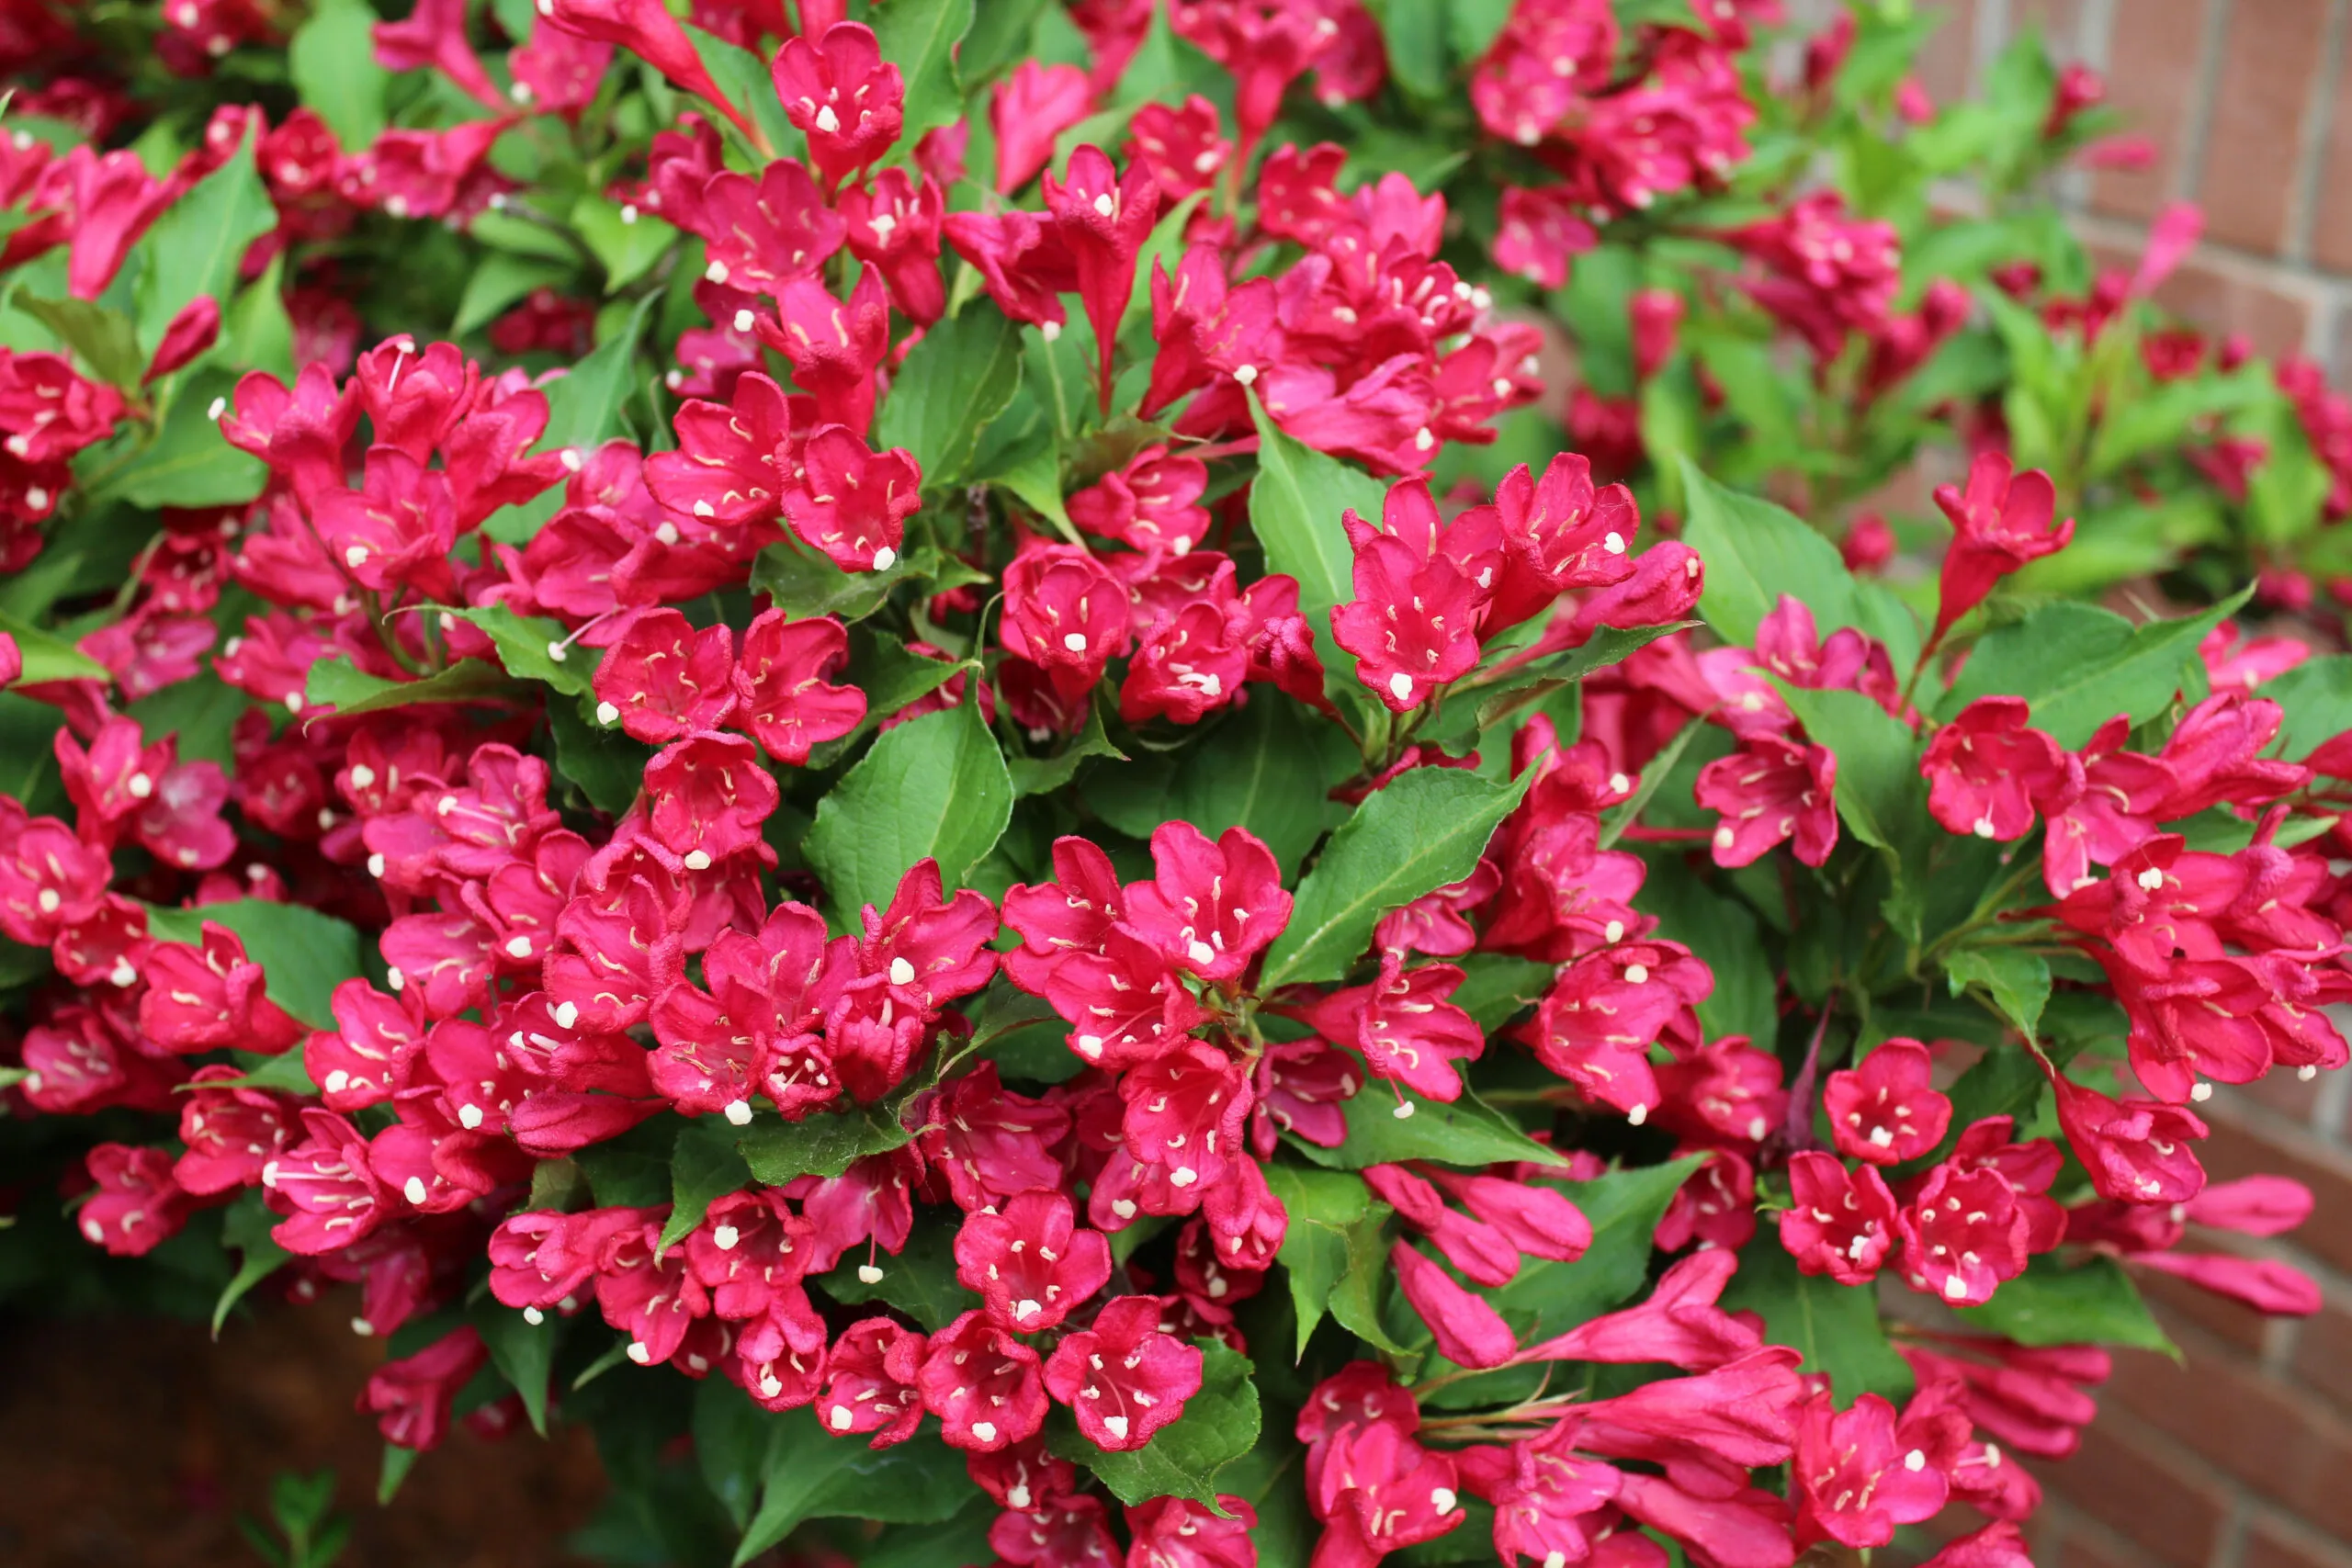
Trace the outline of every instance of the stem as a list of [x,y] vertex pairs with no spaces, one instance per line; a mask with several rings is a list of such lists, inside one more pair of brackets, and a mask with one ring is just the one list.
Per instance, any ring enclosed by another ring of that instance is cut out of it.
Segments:
[[1781,1136],[1788,1153],[1813,1150],[1818,1146],[1813,1132],[1812,1106],[1821,1052],[1833,1011],[1836,993],[1832,991],[1824,1000],[1821,1012],[1796,1079],[1792,1088]]

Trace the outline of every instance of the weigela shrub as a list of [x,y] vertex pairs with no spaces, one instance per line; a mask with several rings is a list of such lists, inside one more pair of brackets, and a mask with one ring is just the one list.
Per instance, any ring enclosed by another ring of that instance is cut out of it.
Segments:
[[49,1302],[340,1297],[390,1352],[365,1392],[398,1478],[450,1427],[594,1427],[616,1495],[582,1549],[628,1562],[808,1561],[1185,1568],[1472,1562],[1783,1568],[1819,1542],[1870,1549],[1946,1512],[1942,1568],[2017,1568],[2039,1488],[2017,1458],[2070,1452],[2116,1346],[2163,1346],[2133,1280],[2156,1271],[2280,1314],[2316,1311],[2316,1286],[2259,1248],[2312,1207],[2284,1178],[2209,1182],[2197,1153],[2211,1087],[2343,1066],[2352,662],[2316,588],[2351,582],[2352,408],[2309,367],[2199,339],[2149,302],[2196,240],[2194,211],[2165,213],[2134,272],[2094,272],[2040,193],[2066,159],[2125,160],[2091,74],[2013,49],[1978,102],[1937,107],[1905,73],[1932,22],[1886,0],[1797,38],[1770,0],[551,0],[65,11],[29,0],[0,38],[17,87],[1,142],[1,882],[13,1280]]

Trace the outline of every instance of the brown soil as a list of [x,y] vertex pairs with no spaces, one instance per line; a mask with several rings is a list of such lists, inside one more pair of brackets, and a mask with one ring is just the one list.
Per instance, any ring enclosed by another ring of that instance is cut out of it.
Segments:
[[560,1543],[594,1512],[605,1486],[587,1433],[558,1429],[549,1442],[525,1432],[488,1444],[461,1427],[416,1464],[390,1509],[373,1500],[383,1447],[371,1421],[352,1405],[382,1346],[348,1333],[349,1303],[333,1300],[306,1307],[275,1306],[228,1326],[216,1346],[199,1325],[143,1320],[0,1321],[0,1562],[11,1568],[263,1568],[235,1526],[240,1512],[261,1517],[273,1475],[333,1467],[340,1477],[337,1506],[354,1527],[343,1568],[576,1568]]

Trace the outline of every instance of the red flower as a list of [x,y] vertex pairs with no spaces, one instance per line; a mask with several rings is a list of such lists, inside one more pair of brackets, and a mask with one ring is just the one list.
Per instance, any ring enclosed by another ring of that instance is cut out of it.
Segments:
[[850,734],[866,716],[866,694],[854,685],[837,685],[831,682],[848,663],[847,633],[841,622],[833,617],[795,622],[773,608],[754,617],[745,634],[741,659],[731,676],[741,708],[741,722],[774,759],[795,765],[805,764],[814,745]]
[[1799,1502],[1797,1527],[1799,1540],[1834,1540],[1847,1546],[1865,1548],[1887,1544],[1898,1527],[1931,1518],[1943,1506],[1949,1490],[1944,1473],[1917,1449],[1905,1450],[1897,1436],[1894,1408],[1878,1394],[1864,1393],[1847,1411],[1836,1412],[1826,1392],[1807,1402],[1800,1417],[1792,1470]]
[[1728,867],[1746,866],[1793,837],[1796,859],[1815,867],[1825,863],[1838,841],[1839,827],[1835,801],[1837,757],[1824,746],[1797,743],[1770,733],[1744,736],[1738,751],[1702,767],[1693,793],[1699,806],[1719,813],[1721,819],[1711,839],[1714,863]]
[[1170,964],[1215,984],[1238,980],[1256,955],[1287,926],[1293,897],[1281,886],[1281,868],[1265,844],[1242,827],[1230,828],[1214,842],[1189,822],[1170,821],[1154,829],[1151,840],[1156,879],[1126,888],[1127,925],[1160,950]]
[[461,1326],[410,1356],[386,1362],[372,1373],[357,1399],[356,1409],[377,1416],[379,1430],[388,1444],[419,1452],[435,1447],[446,1434],[455,1396],[489,1360],[489,1350],[473,1326]]
[[835,424],[816,429],[806,445],[801,483],[784,495],[784,511],[796,535],[845,571],[886,571],[898,560],[905,519],[920,507],[922,475],[917,462],[902,448],[875,452],[851,429]]
[[1027,1334],[1055,1327],[1072,1311],[1081,1307],[1111,1278],[1109,1242],[1100,1232],[1075,1228],[1070,1200],[1059,1192],[1029,1192],[1013,1195],[997,1213],[986,1211],[967,1214],[955,1242],[958,1280],[982,1296],[990,1319],[1001,1327]]
[[1927,1048],[1916,1040],[1897,1037],[1881,1043],[1853,1068],[1832,1073],[1825,1085],[1823,1102],[1838,1152],[1877,1167],[1899,1164],[1923,1156],[1940,1145],[1952,1113],[1951,1102],[1932,1086],[1932,1064]]
[[106,1143],[93,1147],[85,1157],[85,1168],[96,1190],[82,1203],[77,1223],[85,1237],[116,1257],[141,1257],[179,1231],[194,1204],[175,1179],[173,1156],[165,1149]]
[[1905,1244],[1899,1268],[1912,1287],[1955,1305],[1976,1305],[1991,1299],[2001,1281],[2017,1277],[2026,1267],[2032,1223],[2007,1180],[1994,1169],[1943,1164],[1935,1168],[1897,1222]]
[[1045,1387],[1075,1414],[1080,1432],[1099,1448],[1116,1453],[1143,1448],[1159,1429],[1176,1420],[1202,1384],[1203,1351],[1159,1331],[1159,1302],[1150,1296],[1122,1296],[1105,1305],[1090,1328],[1065,1337],[1045,1369]]
[[1941,567],[1939,609],[1929,645],[1938,644],[1951,626],[1985,598],[1999,579],[2065,547],[2074,536],[2073,519],[2052,525],[2056,492],[2048,476],[2037,469],[2012,478],[2013,465],[2005,453],[1987,450],[1973,461],[1965,491],[1950,483],[1937,487],[1935,499],[1953,525],[1954,536]]
[[593,678],[600,721],[617,724],[633,738],[659,746],[693,731],[714,729],[724,723],[736,704],[731,632],[723,624],[695,630],[680,612],[665,607],[631,615],[620,637],[608,647]]
[[2084,784],[2081,764],[2045,733],[2028,725],[2028,703],[2016,697],[1990,696],[1973,700],[1953,721],[1939,730],[1926,750],[1919,771],[1929,782],[1929,813],[1950,832],[2008,841],[2023,837],[2035,824],[2036,812],[2063,812],[2080,796]]
[[[974,1452],[993,1452],[1028,1438],[1041,1428],[1048,1403],[1037,1352],[994,1325],[984,1313],[966,1312],[933,1337],[914,1380],[925,1408],[941,1417],[943,1439],[953,1447]],[[1071,1337],[1056,1353],[1057,1362],[1078,1337]]]
[[925,1411],[915,1385],[929,1344],[924,1336],[882,1317],[861,1319],[841,1334],[828,1356],[826,1382],[816,1399],[818,1418],[833,1435],[870,1435],[869,1447],[877,1450],[912,1438]]
[[883,61],[873,31],[863,24],[842,21],[826,29],[815,44],[806,36],[788,39],[773,61],[772,73],[776,94],[790,122],[808,136],[811,161],[832,186],[874,162],[898,140],[902,127],[904,83],[898,66]]
[[1870,1283],[1894,1244],[1897,1210],[1894,1199],[1875,1169],[1868,1166],[1850,1171],[1829,1155],[1809,1149],[1793,1155],[1790,1161],[1791,1205],[1779,1218],[1781,1245],[1796,1259],[1802,1273],[1826,1274],[1843,1285],[1857,1286]]

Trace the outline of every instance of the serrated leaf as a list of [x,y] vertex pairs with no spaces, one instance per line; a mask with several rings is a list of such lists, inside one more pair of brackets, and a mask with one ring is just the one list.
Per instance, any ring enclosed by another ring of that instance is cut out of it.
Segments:
[[1824,636],[1836,627],[1854,624],[1854,583],[1835,544],[1781,506],[1718,485],[1684,458],[1681,467],[1689,510],[1682,536],[1706,562],[1705,583],[1700,604],[1701,615],[1729,644],[1751,646],[1759,624],[1784,593],[1801,600],[1812,610]]
[[750,584],[752,592],[768,594],[772,604],[795,620],[833,615],[854,624],[879,610],[893,587],[916,576],[914,563],[903,558],[888,571],[847,573],[823,557],[787,542],[765,547],[753,562]]
[[2276,754],[2289,761],[2302,761],[2320,745],[2352,728],[2352,655],[2336,654],[2312,658],[2261,683],[2260,696],[2278,703],[2283,711],[2283,722],[2276,745]]
[[334,987],[361,973],[359,935],[349,923],[300,905],[247,899],[211,904],[190,909],[149,908],[149,931],[155,939],[200,945],[204,922],[216,922],[240,936],[248,958],[265,970],[267,998],[302,1022],[323,1030],[336,1027],[330,1004]]
[[1985,1304],[1960,1310],[1959,1316],[1978,1326],[2033,1348],[2093,1343],[2154,1350],[2178,1358],[2179,1352],[2150,1313],[2135,1284],[2113,1258],[2096,1256],[2069,1268],[2049,1254],[2031,1259],[2023,1274],[2003,1282]]
[[1047,794],[1069,783],[1085,759],[1104,758],[1119,761],[1127,761],[1126,755],[1112,745],[1105,733],[1100,703],[1090,706],[1087,725],[1078,737],[1068,741],[1061,751],[1050,757],[1017,757],[1007,760],[1015,796]]
[[705,1117],[690,1120],[679,1133],[672,1153],[672,1210],[657,1241],[657,1259],[701,1223],[713,1201],[752,1185],[752,1173],[736,1145],[741,1134],[722,1118]]
[[17,684],[32,684],[56,681],[79,680],[111,681],[110,671],[62,637],[31,626],[11,615],[0,614],[0,631],[15,639],[24,665]]
[[1203,1386],[1186,1402],[1183,1414],[1139,1450],[1116,1454],[1099,1450],[1072,1427],[1057,1424],[1048,1427],[1048,1447],[1055,1454],[1090,1469],[1123,1502],[1132,1506],[1159,1496],[1183,1496],[1216,1507],[1218,1473],[1256,1446],[1261,1416],[1248,1359],[1219,1343],[1204,1344]]
[[637,347],[649,315],[661,296],[650,293],[634,308],[622,328],[544,389],[549,410],[548,426],[535,450],[545,452],[568,449],[589,455],[605,441],[626,434],[621,412],[637,387]]
[[223,1088],[235,1087],[251,1088],[296,1096],[315,1097],[320,1091],[308,1074],[304,1053],[297,1047],[274,1055],[237,1051],[232,1053],[238,1065],[245,1069],[236,1077],[206,1079],[202,1085],[192,1081],[177,1086],[183,1091],[203,1087]]
[[899,145],[910,150],[925,132],[956,120],[964,110],[955,51],[975,23],[975,0],[895,0],[878,11],[874,25],[882,57],[899,67],[904,82],[903,125]]
[[1351,1331],[1385,1351],[1403,1352],[1379,1321],[1376,1289],[1385,1266],[1384,1226],[1392,1211],[1374,1199],[1363,1179],[1355,1174],[1272,1164],[1264,1168],[1269,1186],[1288,1211],[1289,1229],[1277,1256],[1284,1269],[1297,1322],[1296,1354],[1302,1359],[1310,1337],[1327,1310]]
[[673,226],[633,206],[624,209],[593,192],[576,202],[570,216],[572,225],[605,271],[605,293],[613,294],[646,274],[678,241],[679,231]]
[[842,930],[854,929],[862,905],[887,907],[905,872],[925,857],[937,860],[946,889],[962,887],[975,866],[993,849],[1010,821],[1013,795],[1004,759],[976,703],[967,702],[908,721],[879,736],[866,754],[819,804],[803,853],[825,886],[835,922]]
[[2037,1037],[2041,1014],[2052,993],[2052,976],[2048,961],[2039,954],[2010,947],[1991,946],[1961,949],[1945,956],[1944,966],[1951,993],[1957,997],[1971,984],[1982,986],[2003,1014],[2030,1041]]
[[954,1517],[968,1499],[970,1487],[962,1458],[929,1432],[876,1452],[863,1438],[836,1437],[821,1428],[812,1407],[804,1406],[782,1416],[769,1454],[761,1504],[732,1559],[738,1568],[772,1548],[799,1524],[811,1518],[847,1517],[894,1523],[936,1523]]
[[14,309],[42,322],[102,380],[126,389],[137,387],[147,359],[139,349],[136,325],[128,316],[91,299],[42,299],[20,286],[10,299]]
[[1322,836],[1333,808],[1327,795],[1330,784],[1358,765],[1359,756],[1336,727],[1285,695],[1261,685],[1246,707],[1203,727],[1209,732],[1171,768],[1164,759],[1144,756],[1125,764],[1089,768],[1081,788],[1090,807],[1118,830],[1143,840],[1163,821],[1184,820],[1214,838],[1231,827],[1244,827],[1266,843],[1289,878]]
[[[1615,665],[1650,643],[1702,624],[1694,620],[1633,628],[1600,627],[1586,643],[1576,649],[1531,661],[1493,679],[1450,694],[1445,721],[1435,733],[1477,733],[1491,728],[1563,687],[1600,669]],[[1454,717],[1456,704],[1475,704],[1475,728],[1461,727]]]
[[1533,778],[1532,771],[1509,785],[1498,785],[1465,770],[1425,768],[1408,772],[1368,797],[1334,834],[1297,891],[1290,921],[1266,955],[1261,987],[1269,992],[1287,983],[1340,978],[1369,944],[1375,924],[1384,914],[1471,874],[1497,825],[1517,806]]
[[1926,818],[1926,786],[1918,772],[1919,742],[1907,727],[1868,696],[1847,690],[1809,690],[1776,682],[1812,740],[1831,750],[1838,760],[1834,791],[1840,818],[1856,837],[1879,849],[1900,852],[1916,840]]
[[304,689],[304,713],[331,706],[338,716],[346,716],[419,704],[447,704],[497,700],[514,701],[529,696],[528,688],[518,685],[496,666],[481,660],[463,660],[423,679],[408,682],[388,681],[357,670],[340,651],[320,659],[309,668]]
[[525,616],[503,604],[466,607],[428,607],[424,614],[447,615],[469,622],[490,637],[508,674],[526,680],[539,682],[564,694],[576,697],[589,694],[600,652],[571,640],[571,634],[559,622],[548,617]]
[[1575,1262],[1525,1258],[1512,1281],[1490,1293],[1489,1300],[1517,1324],[1524,1323],[1522,1344],[1552,1337],[1623,1303],[1639,1289],[1646,1276],[1656,1226],[1675,1193],[1702,1161],[1695,1156],[1657,1166],[1621,1170],[1561,1188],[1589,1222],[1594,1240]]
[[[929,1332],[937,1333],[964,1312],[980,1305],[979,1297],[961,1283],[953,1247],[959,1224],[933,1207],[918,1208],[907,1245],[897,1255],[876,1254],[869,1261],[865,1248],[852,1249],[832,1270],[811,1280],[835,1301],[847,1306],[879,1302],[906,1313]],[[870,1269],[879,1276],[869,1280],[861,1272]]]
[[757,1405],[741,1389],[725,1377],[707,1377],[695,1388],[690,1426],[695,1463],[705,1483],[740,1532],[748,1526],[769,1468],[773,1450],[789,1431],[786,1424]]
[[537,288],[561,287],[573,276],[575,269],[568,259],[520,255],[495,250],[483,257],[469,276],[458,299],[449,329],[450,337],[462,337],[489,324]]
[[933,325],[908,355],[875,419],[874,446],[905,448],[921,467],[922,489],[930,492],[957,488],[968,478],[982,430],[1009,407],[1021,384],[1022,355],[1017,326],[992,307],[982,303]]
[[558,1315],[536,1325],[529,1323],[519,1311],[507,1307],[490,1296],[476,1303],[470,1315],[497,1371],[514,1388],[535,1433],[546,1437],[548,1407],[554,1358],[570,1320]]
[[1268,570],[1291,576],[1299,582],[1301,613],[1320,641],[1329,635],[1331,608],[1353,599],[1353,551],[1340,519],[1343,510],[1353,509],[1369,523],[1382,518],[1386,487],[1369,474],[1306,446],[1283,432],[1252,394],[1251,408],[1260,439],[1259,469],[1250,490],[1250,525],[1263,549]]
[[2048,605],[2022,622],[1981,638],[1939,711],[1949,718],[1976,696],[1999,694],[2027,697],[2034,723],[2069,749],[2080,748],[2109,717],[2125,714],[2135,726],[2154,716],[2172,701],[2203,637],[2248,601],[2252,585],[2197,615],[2133,626],[2122,617],[2093,606],[2066,604]]
[[673,1192],[671,1150],[684,1122],[675,1117],[662,1117],[639,1125],[622,1137],[579,1149],[571,1157],[598,1207],[654,1208],[669,1202]]
[[1397,1116],[1398,1100],[1385,1084],[1367,1087],[1342,1105],[1349,1130],[1341,1145],[1329,1149],[1296,1140],[1293,1145],[1306,1158],[1328,1168],[1354,1170],[1375,1165],[1419,1159],[1474,1168],[1507,1160],[1562,1165],[1563,1157],[1547,1145],[1533,1141],[1504,1114],[1467,1096],[1451,1104],[1429,1100],[1408,1091],[1399,1091],[1411,1114]]
[[277,212],[254,164],[254,128],[250,123],[239,150],[164,210],[138,243],[150,258],[138,281],[138,341],[142,363],[153,355],[175,314],[198,297],[209,296],[225,310],[235,294],[241,265],[252,243],[277,227]]
[[229,378],[207,373],[187,378],[173,396],[160,429],[129,428],[109,442],[84,453],[73,465],[92,502],[103,499],[121,500],[141,508],[226,506],[255,500],[266,482],[267,470],[259,459],[231,446],[222,438],[209,412],[211,401],[232,389]]
[[[684,29],[703,64],[724,97],[754,126],[768,143],[760,164],[785,156],[805,160],[806,138],[786,118],[776,92],[770,64],[761,56],[718,38],[696,26],[686,25]],[[730,138],[739,134],[741,129],[724,118],[719,122]]]
[[217,1299],[211,1319],[211,1333],[216,1340],[230,1312],[250,1290],[290,1259],[291,1254],[276,1243],[270,1233],[279,1218],[266,1206],[264,1190],[255,1187],[240,1194],[223,1217],[221,1245],[240,1252],[240,1265]]
[[1828,1278],[1804,1275],[1782,1244],[1776,1227],[1766,1223],[1741,1253],[1739,1269],[1720,1301],[1724,1311],[1755,1311],[1764,1317],[1766,1341],[1796,1348],[1804,1355],[1803,1371],[1828,1375],[1837,1404],[1844,1407],[1865,1393],[1876,1393],[1899,1404],[1907,1398],[1915,1381],[1907,1365],[1889,1344],[1881,1322],[1875,1291],[1868,1286],[1844,1286]]
[[851,1111],[813,1115],[795,1122],[762,1117],[739,1137],[737,1146],[753,1176],[763,1184],[779,1187],[802,1175],[838,1176],[857,1159],[902,1146],[912,1137],[892,1108],[879,1105]]
[[1492,1033],[1520,1011],[1538,1001],[1554,979],[1555,966],[1541,962],[1498,953],[1474,953],[1451,961],[1464,971],[1464,978],[1448,1000],[1469,1014],[1487,1033]]
[[288,49],[288,72],[303,104],[321,115],[345,149],[370,146],[385,127],[384,96],[390,74],[376,62],[371,29],[379,17],[363,0],[322,0],[294,34]]

